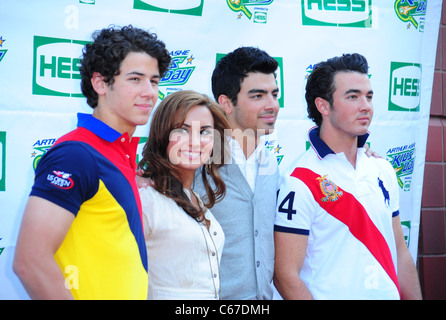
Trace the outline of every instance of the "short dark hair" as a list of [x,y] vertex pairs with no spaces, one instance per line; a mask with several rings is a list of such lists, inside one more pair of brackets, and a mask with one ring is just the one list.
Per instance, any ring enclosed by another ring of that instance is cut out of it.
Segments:
[[114,76],[119,75],[121,63],[130,52],[144,52],[158,60],[158,66],[161,77],[166,72],[170,65],[171,57],[164,43],[158,39],[156,34],[129,25],[121,28],[112,26],[101,30],[95,31],[92,36],[94,41],[84,46],[80,69],[81,79],[81,89],[83,94],[87,99],[87,103],[94,108],[98,105],[98,96],[91,83],[93,73],[98,72],[103,76],[106,83],[110,85],[114,83]]
[[325,61],[316,64],[312,72],[307,80],[305,98],[307,102],[308,117],[314,121],[319,127],[322,122],[322,117],[315,104],[315,99],[318,97],[322,98],[330,103],[330,105],[333,105],[333,93],[336,90],[334,80],[335,75],[339,72],[358,72],[364,74],[368,74],[368,64],[365,57],[356,53],[351,54],[344,54],[338,57],[334,57]]
[[249,72],[257,72],[267,74],[275,73],[279,63],[267,53],[259,48],[251,47],[240,47],[219,60],[213,72],[211,81],[212,83],[212,90],[215,100],[218,101],[219,96],[223,94],[227,96],[235,106],[237,103],[237,96],[240,91],[241,84]]

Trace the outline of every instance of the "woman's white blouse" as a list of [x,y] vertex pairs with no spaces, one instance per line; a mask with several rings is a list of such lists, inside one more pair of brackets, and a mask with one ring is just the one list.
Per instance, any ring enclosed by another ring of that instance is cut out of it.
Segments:
[[[148,299],[184,299],[220,299],[220,278],[219,265],[224,243],[224,234],[222,228],[210,211],[206,211],[205,216],[210,222],[209,230],[203,225],[191,217],[171,199],[163,195],[151,187],[139,189],[142,204],[144,227],[148,259],[148,266],[149,284]],[[186,189],[186,193],[190,197]]]

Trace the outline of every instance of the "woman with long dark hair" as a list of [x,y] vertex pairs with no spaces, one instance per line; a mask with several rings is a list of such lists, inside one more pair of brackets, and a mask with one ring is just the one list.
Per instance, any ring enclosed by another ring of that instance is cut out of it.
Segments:
[[[229,124],[224,113],[217,104],[205,95],[192,91],[180,91],[167,96],[161,103],[153,114],[148,141],[143,151],[140,167],[143,171],[142,176],[151,179],[151,186],[139,189],[144,216],[144,229],[148,254],[149,284],[148,299],[218,299],[220,295],[220,283],[219,264],[224,242],[224,235],[220,225],[209,210],[218,201],[225,195],[225,185],[216,170],[224,164],[227,140],[225,129],[229,129]],[[206,202],[202,201],[198,195],[193,192],[193,179],[202,179],[206,188]]]

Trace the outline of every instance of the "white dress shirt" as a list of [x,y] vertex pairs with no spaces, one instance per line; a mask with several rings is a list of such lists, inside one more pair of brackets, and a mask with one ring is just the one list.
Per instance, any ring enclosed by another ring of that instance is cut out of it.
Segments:
[[265,147],[264,139],[260,138],[261,139],[259,143],[253,153],[246,159],[243,151],[238,141],[232,138],[232,145],[231,143],[232,151],[232,157],[234,162],[239,166],[240,170],[254,193],[255,188],[255,184],[256,178],[258,174],[259,169],[259,165],[264,157]]
[[[179,300],[196,299],[204,299],[208,300],[220,298],[220,278],[219,265],[224,243],[224,234],[220,225],[208,209],[205,214],[206,219],[210,221],[210,230],[203,224],[198,222],[189,215],[171,199],[161,194],[151,187],[139,189],[141,198],[144,221],[144,229],[148,259],[149,288],[148,299],[175,299]],[[186,194],[190,197],[189,192],[185,190]]]

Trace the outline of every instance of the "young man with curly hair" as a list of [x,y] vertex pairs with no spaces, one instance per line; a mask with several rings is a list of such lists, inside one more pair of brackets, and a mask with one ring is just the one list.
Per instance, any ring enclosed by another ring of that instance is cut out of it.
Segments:
[[109,27],[93,34],[93,43],[85,45],[81,67],[81,87],[89,105],[93,108],[93,114],[78,114],[78,128],[61,137],[39,162],[33,187],[25,209],[17,245],[13,267],[31,298],[44,299],[147,299],[147,258],[142,226],[141,205],[135,179],[137,138],[131,138],[137,126],[146,124],[159,95],[158,83],[170,65],[170,56],[163,43],[156,35],[131,26],[121,28]]

